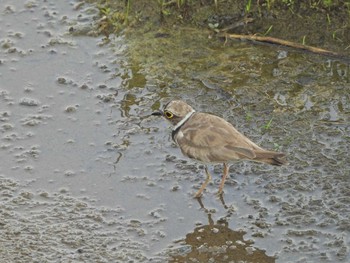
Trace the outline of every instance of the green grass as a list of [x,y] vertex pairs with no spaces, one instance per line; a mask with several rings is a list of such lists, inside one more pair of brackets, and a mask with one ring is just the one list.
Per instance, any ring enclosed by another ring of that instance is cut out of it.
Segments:
[[251,10],[252,4],[252,0],[248,0],[248,1],[245,7],[246,12],[249,13]]
[[[152,16],[160,21],[179,21],[182,23],[196,21],[192,18],[196,13],[198,8],[204,7],[208,15],[213,14],[221,15],[227,11],[226,9],[222,10],[227,5],[226,1],[222,1],[214,0],[201,2],[197,0],[140,0],[136,1],[128,0],[89,0],[97,2],[101,16],[105,16],[102,26],[102,32],[111,33],[121,32],[127,26],[132,26],[138,23],[143,16]],[[267,12],[272,13],[280,9],[285,9],[302,18],[302,14],[298,13],[299,5],[305,10],[310,7],[310,12],[320,12],[329,26],[335,28],[332,24],[338,21],[334,18],[337,14],[337,10],[345,10],[349,15],[344,26],[350,25],[350,0],[343,1],[335,0],[310,0],[306,1],[290,0],[268,0],[260,1],[244,0],[243,11],[247,14],[262,16]],[[272,24],[262,35],[266,36],[272,33]],[[333,39],[338,39],[342,32],[337,35],[333,28]],[[306,42],[306,36],[301,40],[304,45]],[[212,27],[217,30],[217,26],[213,23]],[[153,14],[151,10],[157,11]],[[228,4],[231,1],[227,0]],[[151,14],[144,14],[148,12]],[[145,7],[142,9],[139,7]]]
[[264,34],[264,36],[267,36],[272,29],[274,27],[271,25]]
[[304,35],[302,39],[302,45],[306,45],[306,35]]
[[263,126],[264,131],[265,130],[269,130],[271,127],[273,119],[273,116],[268,122],[268,123]]

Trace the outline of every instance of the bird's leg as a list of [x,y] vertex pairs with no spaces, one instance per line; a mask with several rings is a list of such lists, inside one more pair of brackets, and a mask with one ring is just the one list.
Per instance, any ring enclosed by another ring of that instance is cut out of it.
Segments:
[[224,169],[222,178],[219,188],[218,194],[221,195],[223,191],[224,184],[228,174],[229,170],[229,166],[225,163],[223,163]]
[[199,198],[202,194],[203,190],[205,189],[207,185],[210,181],[211,180],[211,176],[209,172],[208,171],[207,165],[206,167],[205,165],[206,179],[204,183],[203,183],[201,187],[197,192],[195,195],[196,198]]

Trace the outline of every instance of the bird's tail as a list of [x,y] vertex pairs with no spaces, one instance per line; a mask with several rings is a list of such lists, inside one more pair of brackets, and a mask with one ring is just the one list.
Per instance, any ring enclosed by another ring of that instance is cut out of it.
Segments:
[[255,151],[256,156],[254,159],[255,161],[260,162],[267,163],[273,165],[279,166],[288,164],[288,162],[286,159],[286,155],[283,153],[276,152],[270,151]]

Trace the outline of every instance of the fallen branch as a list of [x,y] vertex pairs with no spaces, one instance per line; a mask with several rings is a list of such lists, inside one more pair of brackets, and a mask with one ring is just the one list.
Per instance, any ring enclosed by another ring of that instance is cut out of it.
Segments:
[[223,34],[219,36],[227,38],[245,40],[256,41],[280,45],[308,51],[313,53],[342,58],[344,58],[344,56],[338,53],[331,51],[311,46],[301,44],[276,38],[272,37],[266,37],[254,35],[229,34]]

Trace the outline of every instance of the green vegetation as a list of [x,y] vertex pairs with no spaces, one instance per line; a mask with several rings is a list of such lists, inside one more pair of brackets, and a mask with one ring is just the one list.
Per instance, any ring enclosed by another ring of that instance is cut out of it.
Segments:
[[266,31],[264,34],[264,36],[267,36],[272,29],[274,27],[271,25]]
[[265,130],[269,130],[271,128],[272,120],[273,122],[273,117],[268,121],[269,122],[265,124],[262,128]]
[[252,2],[253,1],[249,0],[248,1],[245,7],[246,12],[249,13],[251,10],[251,6]]
[[302,44],[305,45],[306,45],[306,35],[304,35],[302,39]]
[[[98,6],[100,13],[100,15],[103,19],[101,23],[100,24],[100,32],[102,32],[107,35],[108,35],[113,32],[116,32],[122,29],[125,24],[127,23],[129,14],[129,8],[127,7],[124,12],[122,12],[114,10],[111,6],[107,5],[100,5],[102,4],[98,5]],[[128,5],[130,8],[130,3],[129,5],[130,0],[128,0]]]
[[[179,0],[121,0],[117,1],[109,0],[90,0],[90,2],[97,2],[102,15],[104,15],[108,17],[110,23],[116,26],[116,23],[127,24],[131,12],[134,19],[143,10],[137,10],[139,6],[145,7],[145,10],[153,8],[158,9],[159,18],[161,21],[164,17],[173,15],[181,19],[186,19],[181,13],[194,13],[200,8],[213,6],[212,10],[213,14],[227,9],[230,4],[239,6],[240,1],[236,0],[226,1],[210,0],[212,1]],[[329,24],[333,23],[329,12],[343,9],[347,11],[349,21],[350,15],[350,1],[330,0],[311,0],[307,1],[289,0],[271,0],[259,1],[245,0],[244,11],[246,15],[250,13],[258,14],[262,17],[262,10],[266,10],[274,14],[277,10],[286,9],[293,13],[294,13],[301,9],[306,10],[319,10],[324,14]],[[131,2],[132,2],[136,9],[132,10]],[[191,20],[192,16],[186,16],[187,20]]]
[[249,110],[247,111],[246,112],[246,118],[245,116],[246,121],[250,121],[253,120],[253,116],[251,112]]
[[108,37],[110,34],[141,29],[145,31],[164,29],[179,25],[190,25],[210,30],[219,34],[223,28],[226,33],[245,34],[254,34],[278,38],[305,44],[307,35],[307,44],[333,50],[335,46],[340,46],[339,51],[350,51],[341,45],[350,42],[350,37],[348,33],[350,29],[350,1],[332,0],[310,0],[306,1],[290,0],[263,0],[259,1],[245,0],[230,0],[224,1],[210,0],[96,0],[85,0],[97,3],[102,20],[100,24],[100,31]]

